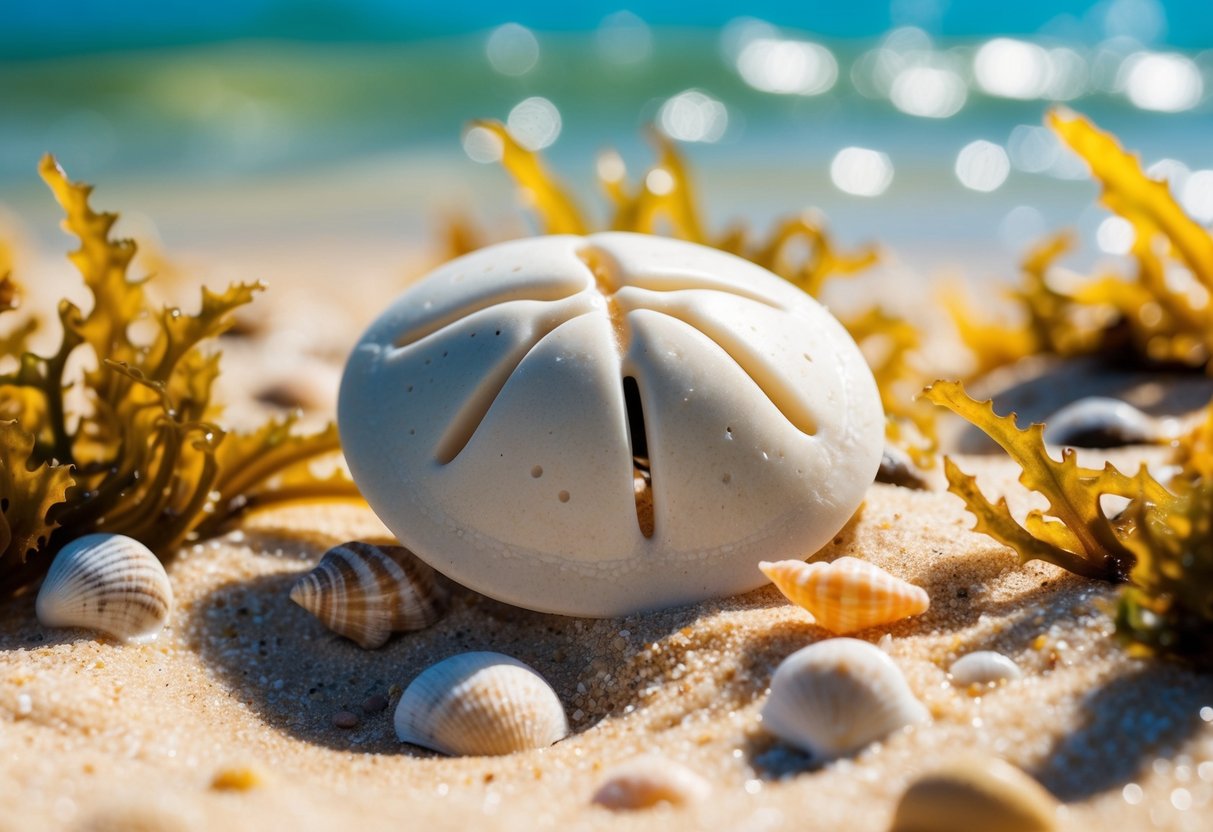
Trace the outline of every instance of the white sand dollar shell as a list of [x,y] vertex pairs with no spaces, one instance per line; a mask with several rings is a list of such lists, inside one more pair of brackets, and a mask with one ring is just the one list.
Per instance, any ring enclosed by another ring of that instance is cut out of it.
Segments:
[[438,620],[446,610],[448,593],[431,568],[403,547],[380,545],[359,541],[351,541],[329,549],[315,568],[299,579],[290,591],[290,599],[313,614],[329,629],[354,641],[365,649],[375,649],[386,643],[392,633],[423,629]]
[[56,556],[37,596],[36,612],[39,622],[49,627],[79,627],[103,633],[123,641],[142,642],[154,640],[169,619],[173,605],[173,593],[163,565],[147,547],[132,538],[117,534],[91,534],[79,538],[64,546]]
[[928,719],[927,710],[912,694],[900,670],[887,654],[869,643],[849,638],[835,638],[813,644],[787,657],[777,669],[771,681],[770,694],[762,710],[762,726],[779,738],[819,759],[828,760],[851,754],[899,729]]
[[1021,670],[1013,660],[1003,654],[993,651],[975,651],[958,659],[951,665],[949,672],[955,684],[963,686],[1013,680],[1021,678]]
[[506,655],[490,652],[469,652],[448,658],[423,671],[404,691],[394,714],[396,736],[402,741],[454,756],[504,755],[523,750],[547,747],[567,736],[570,730],[563,708],[554,690],[538,673],[524,663]]
[[[586,236],[548,236],[494,245],[445,264],[408,290],[372,325],[355,348],[343,375],[338,417],[343,448],[358,487],[401,543],[453,580],[492,597],[536,610],[583,616],[615,616],[748,591],[764,582],[755,567],[762,558],[803,558],[827,542],[852,515],[873,479],[883,450],[883,417],[875,382],[857,347],[840,324],[809,296],[757,265],[714,249],[650,235],[607,233]],[[637,489],[637,471],[647,479],[647,489]]]
[[675,806],[683,806],[706,799],[710,794],[712,788],[704,778],[680,763],[655,754],[646,754],[628,760],[608,771],[592,799],[593,803],[615,811],[624,811],[646,809],[665,803]]

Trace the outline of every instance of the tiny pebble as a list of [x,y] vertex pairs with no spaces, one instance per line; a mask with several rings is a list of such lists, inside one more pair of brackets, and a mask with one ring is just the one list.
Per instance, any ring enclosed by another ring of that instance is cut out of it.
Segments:
[[385,710],[388,704],[388,698],[382,695],[377,694],[367,698],[361,705],[361,710],[368,715],[375,714]]
[[233,767],[221,769],[216,772],[211,782],[211,789],[218,791],[236,791],[241,792],[248,791],[261,785],[264,780],[257,770],[250,767]]
[[357,715],[349,711],[341,711],[334,714],[332,718],[332,723],[335,727],[343,729],[352,729],[358,725],[359,719]]
[[27,716],[32,713],[32,697],[28,694],[20,694],[17,698],[17,707],[16,711],[18,715]]

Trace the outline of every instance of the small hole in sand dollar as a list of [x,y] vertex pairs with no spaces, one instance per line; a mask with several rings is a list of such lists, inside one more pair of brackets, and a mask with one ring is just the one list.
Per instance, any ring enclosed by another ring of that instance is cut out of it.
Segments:
[[567,491],[559,491],[558,498],[561,503],[567,503],[570,499],[570,493]]
[[535,465],[531,470],[531,476],[534,478],[540,478],[543,474],[543,469],[540,465]]

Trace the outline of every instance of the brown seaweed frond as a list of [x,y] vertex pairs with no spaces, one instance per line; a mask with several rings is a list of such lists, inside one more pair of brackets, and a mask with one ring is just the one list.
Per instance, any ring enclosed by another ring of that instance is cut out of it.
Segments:
[[[219,411],[212,401],[212,388],[220,371],[219,356],[200,347],[232,325],[232,311],[252,301],[261,284],[236,284],[219,294],[203,288],[198,311],[191,314],[174,307],[153,309],[144,294],[144,282],[128,277],[136,243],[109,235],[118,216],[90,207],[91,186],[72,182],[49,155],[40,163],[41,174],[65,212],[64,229],[79,239],[79,248],[69,254],[93,299],[87,313],[65,299],[58,308],[62,339],[53,356],[38,356],[24,349],[24,340],[8,340],[2,346],[20,349],[16,370],[0,377],[3,424],[0,435],[0,503],[0,595],[14,593],[44,573],[50,560],[40,556],[83,534],[101,530],[132,535],[165,557],[202,530],[212,533],[237,514],[268,487],[267,482],[302,461],[337,450],[333,429],[308,437],[285,436],[277,429],[251,440],[227,433],[215,422]],[[314,495],[349,496],[348,485],[313,478]],[[156,336],[144,343],[133,336],[136,322],[153,322]],[[85,354],[79,379],[67,370],[81,350]],[[69,413],[68,400],[84,403]]]
[[1042,353],[1065,357],[1094,354],[1149,366],[1168,365],[1210,369],[1213,352],[1213,236],[1183,211],[1164,182],[1148,177],[1136,156],[1125,151],[1112,135],[1097,128],[1089,119],[1059,108],[1047,114],[1046,123],[1087,163],[1095,179],[1102,185],[1102,203],[1131,224],[1135,236],[1130,253],[1135,265],[1133,275],[1100,274],[1066,293],[1050,287],[1045,276],[1053,262],[1073,246],[1067,235],[1056,235],[1036,247],[1025,260],[1023,286],[1012,294],[1025,322],[1021,327],[976,322],[965,304],[954,298],[948,304],[961,336],[974,354],[979,373],[1027,355]]
[[[973,479],[946,457],[944,463],[950,491],[960,497],[976,519],[975,529],[1013,549],[1022,563],[1041,559],[1084,577],[1128,584],[1121,590],[1116,616],[1118,636],[1137,652],[1174,656],[1208,665],[1213,663],[1213,478],[1213,408],[1179,447],[1185,473],[1162,486],[1143,464],[1131,478],[1108,463],[1101,470],[1079,466],[1073,449],[1062,448],[1060,462],[1047,454],[1041,423],[1020,430],[1012,416],[998,417],[990,403],[969,398],[958,381],[937,381],[923,393],[925,398],[962,416],[994,439],[1021,468],[1020,484],[1045,498],[1049,508],[1030,510],[1022,524],[1011,515],[1005,497],[991,503]],[[1114,518],[1105,516],[1100,499],[1109,494],[1129,500],[1126,508]]]

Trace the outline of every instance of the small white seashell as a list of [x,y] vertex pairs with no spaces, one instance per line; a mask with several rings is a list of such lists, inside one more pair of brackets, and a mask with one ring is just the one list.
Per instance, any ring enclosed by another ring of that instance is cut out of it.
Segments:
[[1158,419],[1119,399],[1095,396],[1077,400],[1057,411],[1045,420],[1044,439],[1048,444],[1093,448],[1107,448],[1155,443],[1175,437],[1177,426],[1175,419]]
[[385,644],[392,632],[405,632],[425,628],[439,619],[446,610],[448,593],[431,568],[401,546],[382,546],[354,540],[329,549],[315,568],[297,581],[290,591],[290,599],[313,614],[328,628],[354,641],[365,649],[375,649]]
[[1007,656],[993,651],[976,651],[960,658],[951,665],[949,671],[955,684],[964,686],[1019,679],[1022,674],[1017,664]]
[[708,782],[702,777],[683,765],[658,755],[645,754],[624,762],[607,773],[604,781],[594,794],[592,802],[612,810],[633,810],[651,808],[663,802],[676,806],[683,806],[705,799],[711,792]]
[[1036,781],[1018,768],[998,758],[968,753],[950,761],[939,768],[919,778],[909,786],[899,802],[890,832],[970,832],[975,829],[984,832],[1052,832],[1057,829],[1058,801]]
[[155,640],[171,615],[173,603],[172,589],[163,566],[153,553],[139,541],[120,534],[90,534],[77,539],[66,545],[56,556],[37,596],[36,612],[39,623],[51,627],[80,627],[101,632],[123,641],[142,642]]
[[430,667],[415,678],[404,691],[395,711],[394,723],[397,736],[402,741],[454,756],[505,755],[521,750],[547,747],[567,736],[570,730],[563,708],[554,690],[538,673],[524,663],[506,655],[490,652],[470,652],[450,657]]
[[771,733],[816,757],[828,760],[850,754],[905,726],[926,721],[929,717],[926,708],[914,697],[898,667],[887,654],[868,642],[847,638],[835,638],[813,644],[787,657],[777,669],[771,681],[770,694],[762,710],[763,725]]

